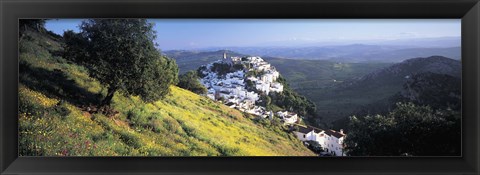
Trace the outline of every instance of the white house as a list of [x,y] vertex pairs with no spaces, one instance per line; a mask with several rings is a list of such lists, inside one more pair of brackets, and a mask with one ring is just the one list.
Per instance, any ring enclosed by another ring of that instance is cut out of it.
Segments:
[[285,111],[279,111],[277,112],[277,116],[278,116],[283,120],[285,124],[294,124],[298,119],[298,115],[296,113]]
[[326,151],[334,155],[341,156],[345,156],[344,149],[343,151],[344,146],[344,142],[345,134],[344,134],[342,129],[338,132],[333,130],[325,130],[324,132],[326,137],[324,139],[324,144],[322,146],[325,150]]
[[259,63],[265,61],[261,58],[259,57],[248,57],[245,59],[249,60],[247,61],[253,64]]
[[208,92],[207,97],[213,100],[215,100],[215,96],[214,93],[209,93]]
[[290,114],[284,117],[283,119],[285,123],[286,124],[293,124],[297,122],[298,120],[298,115],[294,113],[290,113]]
[[255,86],[257,90],[264,92],[268,95],[270,91],[270,85],[269,83],[259,82],[261,81],[257,82]]
[[[276,80],[279,76],[279,75],[278,71],[272,70],[274,69],[268,69],[266,73],[261,76],[261,80],[265,82],[269,82],[271,83],[275,81],[276,81]],[[270,66],[268,67],[270,68]],[[271,68],[273,68],[272,66]]]
[[338,132],[333,130],[323,130],[309,126],[296,125],[300,127],[299,128],[298,131],[293,131],[299,140],[304,141],[315,141],[319,143],[321,145],[325,152],[327,152],[333,155],[340,156],[345,156],[344,149],[344,144],[343,142],[346,135],[343,133],[343,129]]
[[273,82],[274,80],[273,79],[273,75],[271,74],[265,73],[267,74],[265,74],[261,76],[261,80],[265,82]]
[[315,128],[309,126],[305,126],[297,125],[298,127],[298,131],[293,131],[293,132],[297,137],[299,140],[304,141],[317,141],[319,137],[318,135],[323,131],[323,130]]
[[247,77],[247,79],[253,81],[254,82],[258,81],[258,78],[257,78],[253,76],[249,76],[251,77]]
[[253,67],[257,70],[260,71],[264,71],[269,70],[271,65],[267,63],[262,62],[257,64]]
[[257,101],[259,98],[258,94],[252,91],[253,92],[246,92],[246,98],[252,101]]
[[243,110],[242,111],[252,108],[253,104],[254,106],[254,101],[246,99],[244,100],[238,105],[239,109]]
[[270,90],[274,92],[282,92],[283,90],[283,85],[281,83],[275,82],[271,84],[271,86]]

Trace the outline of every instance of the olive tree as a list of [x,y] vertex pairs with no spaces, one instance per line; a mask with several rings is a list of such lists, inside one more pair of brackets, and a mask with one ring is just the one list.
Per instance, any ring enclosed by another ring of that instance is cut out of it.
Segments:
[[68,31],[64,33],[65,43],[65,56],[89,69],[91,76],[99,80],[102,85],[108,87],[107,93],[100,105],[103,106],[109,105],[115,93],[119,90],[128,95],[138,95],[144,100],[148,102],[154,101],[160,99],[169,92],[169,86],[176,83],[178,74],[178,68],[174,60],[162,56],[159,51],[155,47],[154,41],[156,36],[153,30],[153,24],[149,23],[144,19],[90,19],[82,22],[79,33]]

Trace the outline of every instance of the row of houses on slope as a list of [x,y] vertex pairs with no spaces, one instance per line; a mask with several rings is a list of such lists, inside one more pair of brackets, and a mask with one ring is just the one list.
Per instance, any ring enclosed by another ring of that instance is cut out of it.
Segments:
[[[224,52],[223,59],[217,61],[206,65],[206,69],[202,70],[203,78],[199,81],[208,89],[207,96],[213,100],[221,100],[226,105],[232,108],[264,118],[268,118],[272,119],[276,117],[280,118],[285,124],[298,126],[298,130],[292,131],[300,141],[314,141],[319,143],[325,151],[332,155],[339,156],[345,156],[343,144],[345,137],[343,130],[338,131],[317,129],[311,126],[305,126],[297,124],[301,117],[297,113],[286,111],[278,111],[275,113],[272,111],[267,111],[265,107],[256,105],[260,99],[258,93],[246,89],[246,80],[252,81],[258,91],[262,92],[268,95],[271,92],[283,92],[283,85],[275,81],[279,78],[279,72],[271,65],[259,57],[232,57],[228,58]],[[244,69],[226,73],[225,75],[220,75],[216,72],[212,71],[213,64],[226,64],[232,66],[239,64],[249,65]],[[249,71],[261,72],[261,74],[254,76],[246,76]]]
[[[252,81],[257,91],[262,92],[268,95],[271,92],[283,92],[283,85],[276,81],[279,76],[279,72],[272,66],[261,58],[259,57],[233,57],[227,58],[226,53],[225,52],[222,59],[206,65],[206,69],[201,70],[203,77],[199,80],[207,89],[207,97],[208,97],[214,100],[222,100],[225,104],[231,108],[235,108],[241,111],[265,118],[270,117],[271,119],[275,115],[272,111],[268,111],[262,106],[255,105],[259,100],[259,94],[253,91],[247,90],[245,80]],[[225,75],[221,75],[212,69],[215,64],[226,64],[232,67],[238,64],[249,65],[244,69],[226,73]],[[291,124],[298,121],[298,117],[296,113],[293,117],[290,112],[285,111],[278,116],[287,124]],[[257,76],[245,76],[250,71],[262,72]]]

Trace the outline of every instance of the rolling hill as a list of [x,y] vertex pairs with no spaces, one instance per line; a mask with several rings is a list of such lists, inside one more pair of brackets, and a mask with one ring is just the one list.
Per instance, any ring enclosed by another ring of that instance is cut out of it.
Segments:
[[309,150],[292,134],[287,132],[281,124],[271,123],[243,113],[211,100],[175,86],[170,86],[170,93],[164,99],[151,103],[146,103],[136,96],[125,95],[120,92],[116,93],[112,101],[111,110],[114,114],[106,114],[96,111],[94,104],[106,93],[106,89],[95,79],[91,77],[85,68],[62,58],[62,38],[48,33],[32,31],[26,31],[20,39],[19,61],[20,65],[19,80],[19,156],[282,156],[314,156],[313,152]]
[[403,61],[410,58],[423,57],[428,57],[434,55],[438,55],[459,60],[461,56],[461,47],[449,47],[447,48],[407,48],[395,50],[387,51],[380,51],[373,52],[369,51],[363,52],[359,52],[351,54],[344,55],[337,57],[329,59],[333,61],[352,62],[376,62],[395,63]]
[[[396,108],[398,102],[407,103],[412,103],[423,106],[424,105],[428,106],[433,109],[440,110],[455,111],[459,112],[461,108],[461,78],[445,74],[441,74],[429,72],[421,72],[423,73],[414,74],[404,83],[402,89],[389,97],[364,105],[360,108],[354,111],[351,115],[355,115],[358,119],[368,115],[386,115]],[[347,117],[343,117],[333,122],[333,128],[348,128],[349,121]]]
[[[460,79],[461,75],[461,65],[460,61],[440,56],[430,56],[432,57],[410,59],[373,72],[352,81],[347,81],[330,88],[311,90],[308,91],[310,99],[316,103],[319,114],[326,122],[331,122],[348,116],[362,110],[372,104],[384,104],[392,100],[393,96],[401,92],[404,88],[405,83],[415,76],[425,73],[430,73],[449,76]],[[436,95],[442,95],[441,93]]]
[[[288,59],[269,57],[263,58],[273,65],[284,76],[291,87],[295,90],[301,93],[310,89],[326,88],[343,82],[355,79],[372,72],[372,71],[392,65],[392,63],[351,63],[335,62],[327,60],[304,60]],[[302,94],[306,95],[309,93],[304,93]]]

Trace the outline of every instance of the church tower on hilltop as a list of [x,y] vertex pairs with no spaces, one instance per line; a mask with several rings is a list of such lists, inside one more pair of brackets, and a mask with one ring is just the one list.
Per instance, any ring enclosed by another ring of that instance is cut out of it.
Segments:
[[223,59],[226,59],[227,58],[227,54],[225,50],[223,56]]

